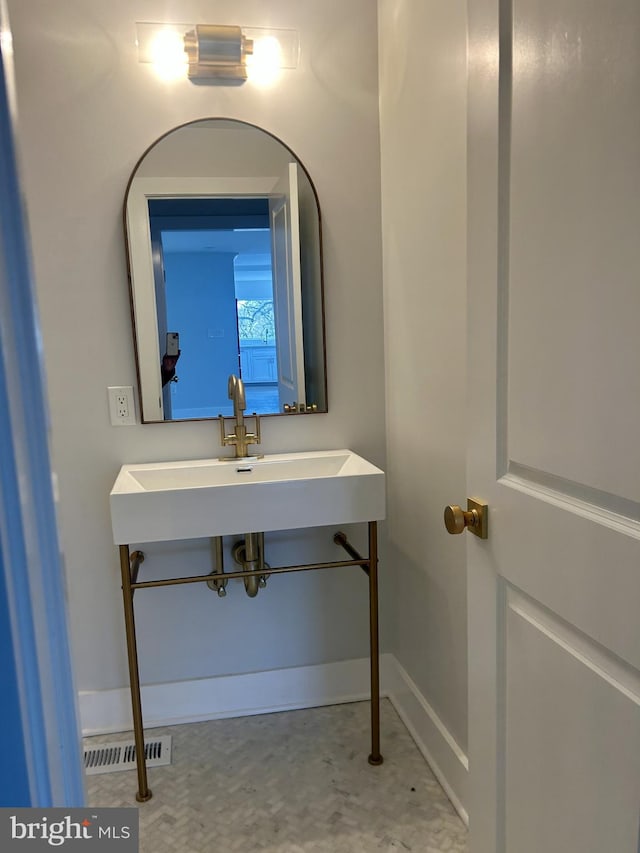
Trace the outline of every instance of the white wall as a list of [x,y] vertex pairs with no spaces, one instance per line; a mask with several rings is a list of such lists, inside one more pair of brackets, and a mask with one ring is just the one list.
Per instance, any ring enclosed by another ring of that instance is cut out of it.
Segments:
[[275,140],[266,134],[245,127],[241,130],[232,130],[227,126],[223,129],[207,123],[184,128],[177,132],[169,135],[147,153],[137,172],[140,177],[196,176],[251,177],[279,176],[291,160],[289,152]]
[[[48,374],[54,460],[60,483],[60,523],[66,563],[77,686],[84,691],[125,686],[127,675],[117,553],[111,541],[108,492],[122,462],[211,456],[219,454],[217,424],[203,423],[111,427],[108,421],[106,386],[136,384],[122,222],[122,203],[129,176],[143,150],[171,127],[206,116],[225,116],[256,123],[284,140],[307,166],[318,190],[323,216],[329,400],[328,415],[270,419],[262,425],[265,452],[349,446],[384,467],[384,377],[380,235],[376,28],[376,5],[369,0],[269,0],[183,0],[171,15],[162,0],[83,0],[82,4],[68,0],[9,0],[16,59],[20,141]],[[220,600],[203,585],[142,592],[136,595],[142,681],[157,682],[361,657],[368,652],[366,581],[361,572],[306,573],[275,580],[252,601],[237,584]],[[136,56],[135,20],[160,21],[167,17],[179,20],[298,28],[302,47],[299,69],[285,72],[274,89],[162,83]],[[340,557],[327,529],[317,534],[276,535],[266,540],[271,564]],[[207,543],[195,541],[146,548],[145,573],[207,572]]]
[[464,537],[449,537],[441,521],[444,505],[466,501],[465,475],[466,421],[465,404],[466,206],[466,3],[461,0],[379,0],[379,35],[384,307],[385,317],[389,563],[393,565],[396,592],[393,646],[395,655],[462,749],[466,747],[466,586]]

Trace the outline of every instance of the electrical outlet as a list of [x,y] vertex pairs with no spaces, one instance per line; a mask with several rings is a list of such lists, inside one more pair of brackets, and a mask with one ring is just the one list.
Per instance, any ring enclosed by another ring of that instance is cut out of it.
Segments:
[[132,386],[111,386],[107,388],[109,404],[110,419],[113,426],[135,425],[135,410],[133,390]]

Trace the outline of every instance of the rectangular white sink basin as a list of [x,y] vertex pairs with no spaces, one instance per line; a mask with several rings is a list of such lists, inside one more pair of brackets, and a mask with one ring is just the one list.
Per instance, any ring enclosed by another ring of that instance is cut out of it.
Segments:
[[201,460],[158,463],[129,464],[122,466],[110,495],[113,536],[116,544],[126,544],[300,528],[378,520],[385,518],[385,476],[383,471],[348,449],[271,455],[258,459]]

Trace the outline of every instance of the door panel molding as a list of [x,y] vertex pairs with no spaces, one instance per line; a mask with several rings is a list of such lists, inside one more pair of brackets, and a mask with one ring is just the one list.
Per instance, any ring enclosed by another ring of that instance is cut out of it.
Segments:
[[[536,853],[540,850],[576,850],[598,853],[603,850],[631,850],[637,833],[638,747],[640,740],[640,674],[565,620],[509,585],[506,592],[504,674],[506,705],[498,740],[505,763],[501,767],[508,806],[500,815],[499,837],[504,838],[504,849],[521,853]],[[620,777],[634,782],[624,785],[616,784]]]
[[633,702],[640,708],[640,672],[582,631],[513,585],[506,582],[505,605],[509,611],[525,621],[550,640],[560,649],[574,658]]
[[[631,3],[620,5],[614,22],[588,27],[579,3],[568,0],[551,10],[531,0],[500,0],[499,11],[498,161],[497,166],[497,348],[497,474],[507,474],[510,461],[590,487],[593,495],[617,495],[633,504],[639,502],[638,473],[618,449],[635,444],[640,380],[632,352],[625,353],[620,342],[633,339],[640,303],[637,286],[640,249],[635,233],[640,212],[640,177],[632,165],[632,140],[637,139],[637,121],[628,114],[637,90],[633,72],[617,69],[617,49],[640,31]],[[617,506],[597,499],[596,504],[617,513]],[[620,401],[627,399],[626,415],[621,416]]]
[[508,472],[497,481],[501,484],[552,504],[562,509],[593,521],[640,540],[640,504],[546,472],[533,469],[515,462],[509,462]]

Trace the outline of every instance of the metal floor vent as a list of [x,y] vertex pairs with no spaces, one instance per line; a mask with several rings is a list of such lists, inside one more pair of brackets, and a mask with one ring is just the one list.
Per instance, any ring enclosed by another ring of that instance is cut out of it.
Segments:
[[[84,767],[86,775],[93,775],[135,769],[135,744],[133,740],[124,742],[106,743],[93,745],[84,750]],[[172,737],[167,735],[145,742],[145,755],[147,767],[157,767],[171,764],[171,747]]]

